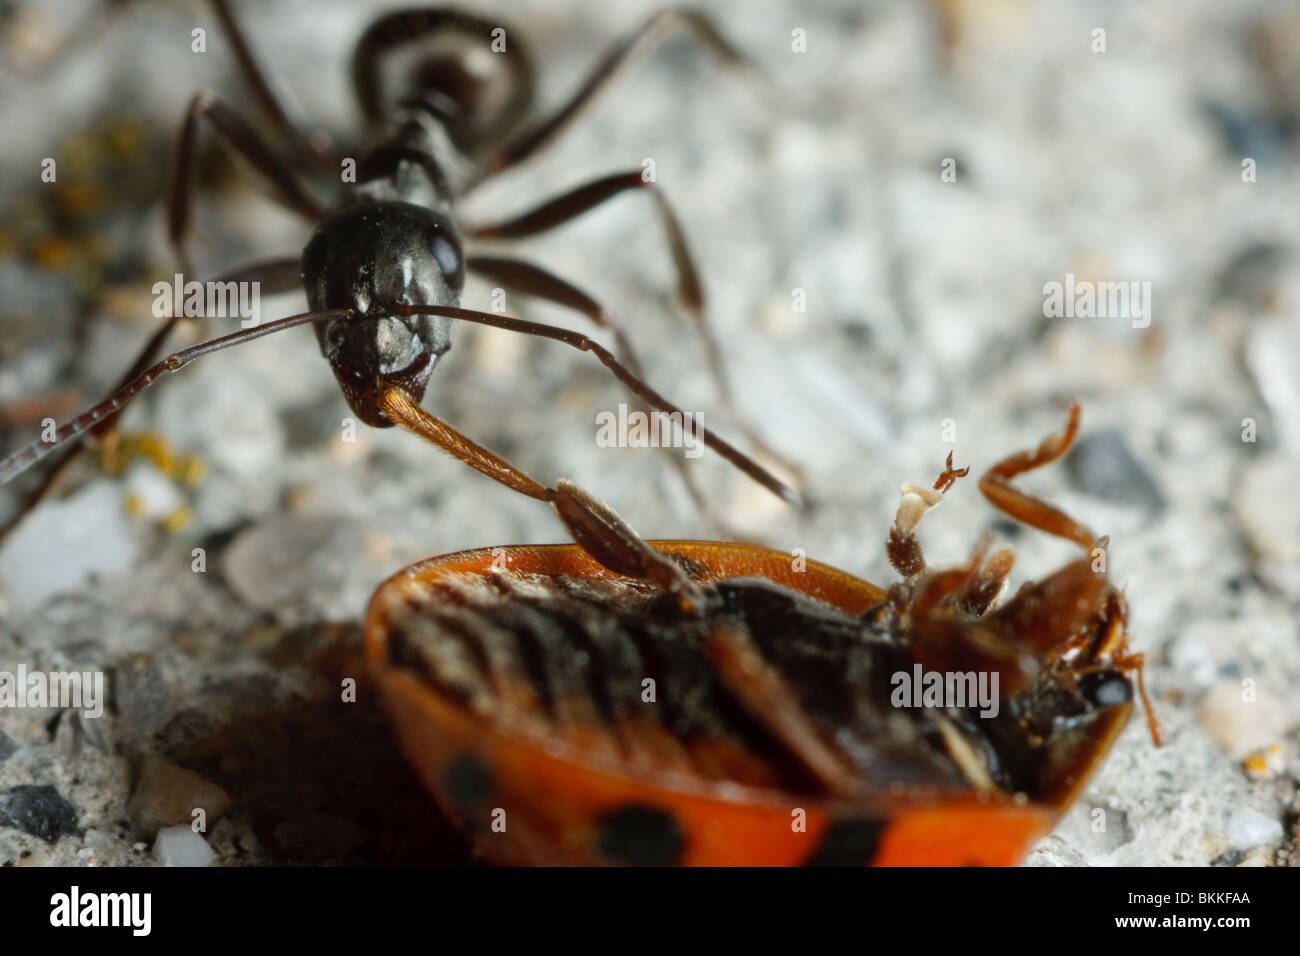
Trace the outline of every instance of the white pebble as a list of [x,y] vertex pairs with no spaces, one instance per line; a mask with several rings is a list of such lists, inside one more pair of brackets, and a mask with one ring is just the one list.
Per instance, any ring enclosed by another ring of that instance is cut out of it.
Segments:
[[1198,719],[1211,739],[1224,751],[1239,761],[1277,741],[1286,726],[1286,716],[1279,704],[1270,697],[1257,691],[1253,697],[1247,694],[1239,681],[1227,680],[1218,683],[1205,694],[1198,707]]
[[215,859],[215,855],[204,839],[187,825],[178,825],[160,830],[154,843],[154,855],[162,866],[189,867],[206,867]]
[[1280,842],[1283,835],[1283,828],[1280,821],[1248,808],[1242,808],[1235,811],[1229,819],[1227,827],[1227,838],[1234,849],[1243,850]]
[[19,525],[0,549],[0,581],[21,612],[41,606],[48,596],[78,586],[93,572],[118,573],[130,570],[137,558],[137,550],[123,512],[120,488],[113,482],[95,481],[63,501],[46,501]]
[[179,509],[186,503],[180,487],[150,463],[138,462],[130,468],[124,482],[124,494],[133,498],[139,509],[138,517],[145,520],[162,520]]

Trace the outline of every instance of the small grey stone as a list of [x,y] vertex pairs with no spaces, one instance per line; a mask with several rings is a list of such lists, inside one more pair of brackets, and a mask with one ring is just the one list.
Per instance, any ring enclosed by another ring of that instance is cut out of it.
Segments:
[[1247,464],[1239,473],[1238,486],[1232,500],[1232,511],[1251,546],[1260,577],[1284,593],[1297,593],[1300,589],[1300,541],[1295,533],[1295,522],[1285,520],[1283,503],[1293,497],[1292,488],[1295,467],[1292,461],[1282,456],[1268,456]]
[[52,785],[27,785],[16,786],[0,796],[0,825],[10,826],[53,843],[61,836],[77,833],[77,811]]
[[168,750],[174,750],[191,745],[197,740],[212,735],[214,728],[214,719],[209,715],[197,709],[187,708],[177,712],[167,723],[162,731],[162,743]]
[[229,810],[231,802],[225,790],[194,772],[175,765],[150,754],[144,759],[136,787],[127,803],[126,810],[133,823],[136,833],[147,838],[169,824],[189,824],[193,818],[193,810],[202,808],[209,826]]
[[1136,506],[1152,512],[1163,509],[1164,499],[1153,478],[1131,452],[1122,433],[1116,429],[1110,429],[1082,437],[1066,460],[1066,465],[1076,486],[1086,493],[1122,504]]
[[1276,288],[1278,274],[1287,262],[1286,250],[1274,242],[1255,241],[1238,250],[1218,278],[1215,295],[1218,300],[1240,300],[1257,307],[1269,292]]
[[[1296,358],[1300,351],[1300,333],[1292,316],[1253,323],[1245,349],[1245,362],[1271,414],[1272,424],[1282,448],[1291,455],[1300,454],[1300,379],[1296,372]],[[1264,442],[1266,436],[1260,435],[1258,441]]]
[[18,749],[16,744],[2,731],[0,731],[0,763],[4,762],[6,759]]
[[70,760],[75,759],[82,753],[84,746],[88,745],[105,755],[111,754],[112,749],[105,732],[105,723],[112,719],[106,713],[97,718],[85,718],[79,710],[70,709],[62,712],[55,735],[55,745],[62,758]]
[[155,657],[149,654],[137,654],[126,659],[113,670],[113,698],[117,703],[120,714],[126,724],[136,730],[152,732],[161,727],[174,710],[167,682]]

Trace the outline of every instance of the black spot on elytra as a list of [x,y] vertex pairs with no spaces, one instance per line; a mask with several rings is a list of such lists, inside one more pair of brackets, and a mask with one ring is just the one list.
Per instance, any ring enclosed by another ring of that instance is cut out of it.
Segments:
[[880,837],[886,829],[887,821],[875,819],[845,819],[834,821],[828,829],[815,853],[804,864],[808,866],[864,866],[869,864],[876,854]]
[[603,858],[611,862],[636,865],[659,866],[674,865],[680,861],[684,840],[677,820],[671,813],[651,807],[627,806],[606,814],[599,820],[597,834],[597,850]]
[[454,807],[470,825],[479,818],[483,808],[492,793],[493,777],[491,770],[478,758],[472,754],[464,753],[457,757],[442,775],[442,785],[447,796]]

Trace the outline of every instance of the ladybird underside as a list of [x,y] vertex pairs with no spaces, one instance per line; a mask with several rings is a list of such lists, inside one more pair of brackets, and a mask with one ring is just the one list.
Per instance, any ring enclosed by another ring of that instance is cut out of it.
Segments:
[[825,742],[847,763],[866,791],[897,792],[903,788],[948,791],[992,790],[1038,798],[1060,789],[1062,781],[1085,770],[1089,721],[1099,713],[1047,675],[1001,703],[997,717],[979,716],[979,707],[893,707],[893,675],[913,669],[904,635],[873,632],[847,613],[759,578],[734,579],[709,585],[712,607],[700,616],[686,616],[675,598],[635,580],[517,573],[506,571],[413,580],[394,592],[387,611],[390,663],[412,669],[436,692],[502,732],[554,746],[568,745],[585,759],[638,776],[673,774],[711,783],[729,782],[799,795],[826,796],[818,777],[725,685],[704,649],[708,635],[720,627],[740,629],[787,684]]

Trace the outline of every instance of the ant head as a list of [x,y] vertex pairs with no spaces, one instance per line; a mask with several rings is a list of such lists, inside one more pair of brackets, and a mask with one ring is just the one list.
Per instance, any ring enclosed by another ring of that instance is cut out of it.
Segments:
[[338,212],[321,223],[303,253],[302,276],[310,308],[314,311],[345,308],[353,310],[354,317],[320,322],[314,325],[323,355],[330,363],[351,408],[367,424],[381,428],[392,424],[379,410],[379,399],[388,388],[399,387],[419,403],[437,358],[450,348],[450,318],[434,316],[402,316],[394,314],[394,304],[457,305],[464,282],[464,257],[458,236],[448,218],[430,209],[403,202],[370,202]]

